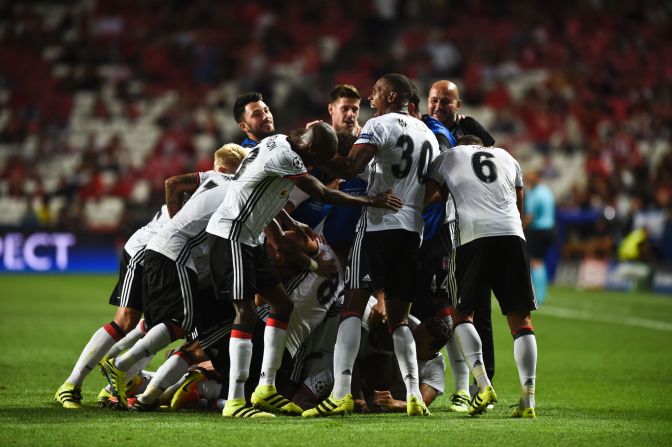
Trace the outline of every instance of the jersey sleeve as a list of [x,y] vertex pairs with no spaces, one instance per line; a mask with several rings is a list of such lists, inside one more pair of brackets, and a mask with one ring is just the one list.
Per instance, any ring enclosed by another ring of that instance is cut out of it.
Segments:
[[388,133],[386,129],[379,120],[373,118],[366,122],[358,138],[355,143],[355,145],[360,144],[368,144],[380,148],[384,145],[388,137]]
[[264,167],[266,171],[275,173],[284,177],[295,177],[307,174],[307,171],[301,157],[295,152],[288,148],[286,149],[278,149],[276,153],[269,158]]
[[518,188],[523,188],[524,184],[523,183],[523,177],[522,170],[518,162],[514,159],[514,163],[516,172],[515,181],[515,186]]
[[311,196],[306,193],[298,187],[293,187],[289,195],[288,202],[290,202],[294,205],[295,209],[297,208],[305,201]]

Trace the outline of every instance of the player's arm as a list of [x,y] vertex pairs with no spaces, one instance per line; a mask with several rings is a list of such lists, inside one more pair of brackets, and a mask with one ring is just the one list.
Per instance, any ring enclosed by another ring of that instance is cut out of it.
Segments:
[[350,179],[355,177],[359,174],[363,172],[365,168],[377,151],[377,147],[369,144],[356,144],[350,150],[347,157],[343,157],[337,154],[331,160],[323,161],[311,160],[311,162],[332,176],[344,179]]
[[290,177],[290,179],[295,185],[308,194],[324,203],[328,203],[336,205],[359,206],[369,206],[393,210],[398,210],[402,208],[403,202],[389,191],[383,192],[373,197],[367,196],[356,196],[344,193],[336,189],[329,188],[322,183],[310,174],[307,174],[302,176]]
[[426,185],[424,202],[425,206],[431,203],[440,202],[445,202],[447,199],[447,189],[444,184],[443,186],[434,180],[428,178],[426,180],[425,187]]
[[165,182],[165,196],[168,213],[171,218],[180,210],[182,206],[184,193],[190,194],[196,191],[199,185],[199,173],[189,173],[168,178]]
[[516,187],[516,203],[522,220],[523,218],[524,220],[524,214],[523,210],[524,202],[524,191],[523,187]]

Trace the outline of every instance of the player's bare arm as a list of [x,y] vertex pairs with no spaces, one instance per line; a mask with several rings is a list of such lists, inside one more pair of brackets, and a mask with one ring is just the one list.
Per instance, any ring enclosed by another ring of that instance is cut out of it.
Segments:
[[379,193],[378,195],[372,197],[366,196],[355,196],[344,193],[338,190],[332,189],[327,187],[314,177],[310,175],[306,175],[298,177],[291,178],[295,185],[313,197],[323,202],[338,205],[361,206],[369,206],[393,210],[398,210],[402,208],[403,202],[389,191]]
[[374,156],[377,150],[375,146],[368,144],[356,144],[351,149],[347,157],[335,156],[329,160],[325,161],[314,161],[314,164],[322,169],[329,174],[342,179],[350,179],[363,172],[366,166]]
[[424,203],[426,207],[429,203],[444,202],[447,200],[447,189],[445,186],[441,186],[439,183],[432,179],[427,178],[425,185],[426,186]]
[[523,209],[524,203],[524,189],[521,187],[516,187],[516,201],[517,207],[521,217],[522,220],[524,215]]
[[170,177],[165,182],[165,196],[168,213],[171,218],[181,209],[183,201],[183,193],[194,193],[199,185],[199,174],[195,173],[189,173]]

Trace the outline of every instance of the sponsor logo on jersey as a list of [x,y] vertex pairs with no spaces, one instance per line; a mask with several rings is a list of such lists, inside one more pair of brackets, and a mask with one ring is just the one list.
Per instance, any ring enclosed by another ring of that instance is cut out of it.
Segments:
[[372,140],[373,138],[373,134],[369,133],[361,133],[358,139],[363,140]]

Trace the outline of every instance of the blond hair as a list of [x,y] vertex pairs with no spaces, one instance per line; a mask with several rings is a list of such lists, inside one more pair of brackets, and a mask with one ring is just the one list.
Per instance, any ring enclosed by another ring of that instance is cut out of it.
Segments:
[[214,165],[216,170],[220,167],[225,167],[236,168],[247,154],[247,150],[239,145],[234,143],[227,143],[215,152],[214,157]]

